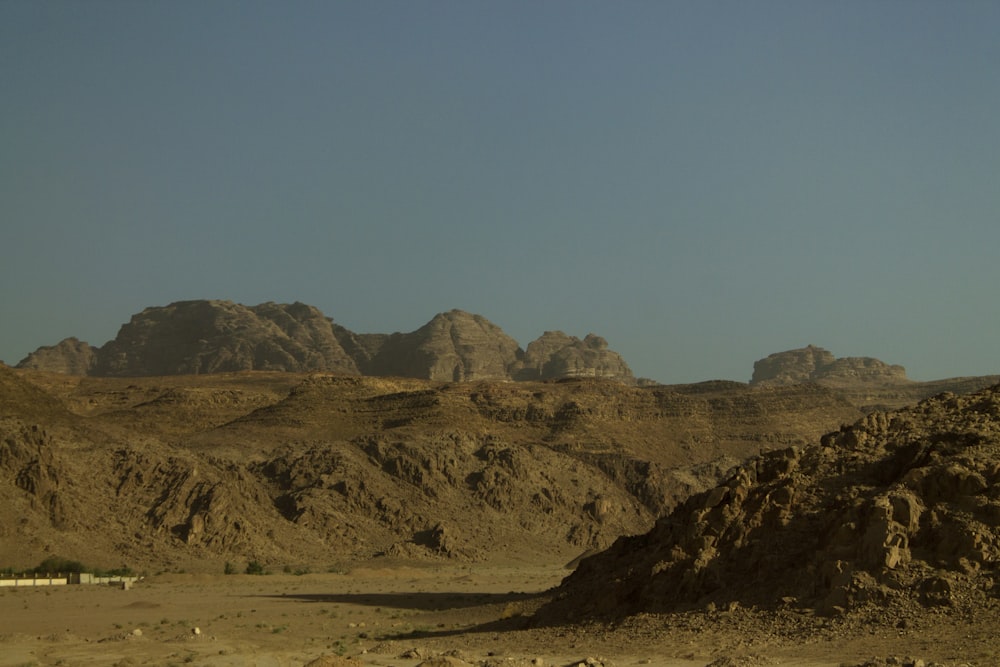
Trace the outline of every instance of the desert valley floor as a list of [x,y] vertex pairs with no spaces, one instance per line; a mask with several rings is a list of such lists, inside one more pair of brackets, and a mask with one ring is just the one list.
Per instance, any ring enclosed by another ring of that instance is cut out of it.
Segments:
[[788,613],[780,618],[747,610],[708,610],[672,615],[641,615],[616,623],[531,627],[531,611],[540,593],[556,585],[567,572],[562,566],[494,565],[463,566],[365,562],[340,573],[252,575],[171,574],[152,575],[129,590],[106,586],[5,589],[0,595],[0,617],[4,618],[0,647],[1,665],[178,665],[284,667],[307,665],[372,665],[411,667],[419,664],[520,666],[596,664],[677,667],[784,665],[804,667],[837,667],[844,665],[934,664],[987,666],[1000,664],[997,608],[992,606],[971,618],[945,613],[881,627]]

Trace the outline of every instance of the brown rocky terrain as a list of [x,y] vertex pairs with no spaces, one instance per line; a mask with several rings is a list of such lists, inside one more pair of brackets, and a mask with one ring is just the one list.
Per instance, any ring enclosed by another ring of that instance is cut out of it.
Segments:
[[1000,385],[966,396],[944,393],[905,410],[876,413],[823,437],[819,445],[773,451],[748,460],[714,489],[695,495],[658,520],[650,533],[620,539],[607,551],[584,560],[558,591],[558,598],[540,613],[538,619],[619,618],[645,612],[675,612],[698,608],[783,610],[793,609],[826,616],[864,616],[869,623],[905,625],[923,611],[945,608],[964,614],[1000,609],[1000,593],[995,580],[1000,559]]
[[[51,554],[97,561],[104,566],[216,568],[225,560],[298,566],[383,555],[478,562],[498,557],[559,558],[606,546],[620,536],[640,533],[690,494],[708,488],[741,460],[772,450],[806,446],[870,411],[850,392],[816,384],[781,386],[717,382],[671,386],[631,386],[599,379],[512,383],[491,381],[448,383],[414,379],[262,372],[132,378],[84,377],[0,367],[0,494],[10,511],[0,515],[0,559],[24,566]],[[877,402],[905,404],[948,386],[948,382],[893,387]]]
[[857,419],[858,409],[822,387],[754,389],[734,382],[672,387],[629,387],[613,381],[583,380],[542,383],[438,383],[416,380],[259,372],[151,378],[93,378],[0,368],[3,496],[13,510],[0,517],[0,557],[26,565],[50,552],[146,567],[218,567],[224,559],[313,565],[339,558],[365,558],[381,554],[480,561],[500,554],[561,557],[610,544],[618,535],[641,532],[681,498],[712,483],[728,467],[763,449],[805,444],[830,428]]
[[[523,664],[575,664],[610,651],[626,664],[699,665],[811,665],[912,664],[890,657],[915,647],[950,664],[994,664],[988,641],[998,617],[992,577],[997,554],[995,426],[1000,389],[936,396],[914,407],[888,412],[942,391],[973,391],[998,378],[853,385],[714,382],[671,386],[636,386],[605,379],[446,382],[394,377],[256,371],[151,377],[97,377],[0,368],[0,562],[23,568],[54,554],[105,568],[124,566],[152,575],[142,606],[99,613],[79,599],[84,616],[107,619],[106,641],[120,642],[116,654],[137,664],[164,664],[194,656],[204,664],[246,664],[247,654],[281,656],[275,664],[300,665],[325,651],[314,639],[335,630],[341,639],[325,646],[365,664],[415,664],[461,645],[469,662],[492,665],[490,656],[516,654]],[[44,623],[60,613],[41,596],[22,608],[20,625],[33,639],[0,636],[7,655],[73,664],[106,664],[74,637],[42,641]],[[157,632],[166,607],[232,638],[218,650]],[[251,562],[271,571],[349,573],[262,586],[249,579],[220,580],[226,562],[240,572]],[[249,602],[241,614],[266,613],[249,626],[231,615],[231,595],[250,599],[268,589],[279,603]],[[562,562],[607,546],[552,593]],[[345,607],[355,620],[324,620],[307,611],[316,601]],[[385,594],[330,594],[352,582]],[[163,642],[109,628],[124,620]],[[90,635],[101,630],[82,618],[64,623]],[[488,580],[495,591],[525,591],[503,596],[471,592]],[[429,591],[414,599],[399,592],[401,584]],[[364,573],[389,571],[389,589]],[[23,599],[0,594],[0,610]],[[279,640],[291,617],[299,631]],[[186,586],[184,576],[208,577]]]

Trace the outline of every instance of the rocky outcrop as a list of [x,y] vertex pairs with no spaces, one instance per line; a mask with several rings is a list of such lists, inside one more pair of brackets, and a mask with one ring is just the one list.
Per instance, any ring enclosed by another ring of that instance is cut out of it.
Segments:
[[81,341],[74,337],[70,337],[53,346],[45,346],[41,347],[20,363],[17,367],[35,370],[42,370],[70,375],[89,375],[97,363],[97,349],[85,342]]
[[292,531],[284,524],[265,487],[244,469],[234,464],[201,465],[185,457],[161,457],[127,448],[114,452],[112,467],[115,472],[115,495],[112,504],[127,503],[130,511],[140,510],[145,530],[166,540],[180,542],[195,550],[214,552],[232,552],[249,546],[255,557],[272,557],[281,551],[268,543],[281,531],[284,538],[299,542],[306,536]]
[[438,314],[419,330],[406,334],[394,334],[385,339],[367,367],[370,375],[385,376],[396,376],[445,381],[469,381],[508,378],[521,353],[517,342],[484,317],[459,310]]
[[437,381],[540,380],[579,377],[611,378],[634,384],[630,369],[618,353],[611,351],[603,338],[592,334],[581,340],[559,332],[548,332],[528,346],[527,355],[516,341],[484,317],[459,310],[438,314],[427,324],[411,333],[357,334],[335,323],[314,307],[301,303],[246,306],[228,301],[198,300],[177,302],[163,307],[146,308],[121,327],[116,338],[98,349],[71,337],[54,346],[40,348],[19,363],[17,367],[79,375],[125,377],[197,374],[257,370],[407,377]]
[[822,348],[810,345],[804,348],[772,354],[766,358],[755,362],[751,384],[785,385],[812,382],[832,384],[883,383],[904,383],[908,381],[903,367],[898,365],[890,365],[872,357],[855,357],[835,358],[833,354]]
[[711,604],[713,608],[805,606],[824,614],[836,614],[867,605],[951,605],[960,598],[979,605],[996,592],[992,571],[1000,555],[1000,385],[971,396],[942,395],[896,413],[875,413],[822,439],[821,445],[806,449],[789,448],[764,454],[740,467],[715,489],[694,496],[661,519],[648,534],[619,539],[611,549],[582,562],[541,618],[615,617],[643,612],[672,611]]
[[268,303],[250,307],[226,301],[199,301],[175,302],[165,307],[147,308],[121,328],[116,339],[101,348],[93,374],[105,376],[144,376],[211,373],[252,370],[357,372],[356,366],[340,345],[333,333],[330,321],[316,308],[299,303],[289,305]]
[[3,418],[0,422],[0,479],[12,480],[18,489],[24,492],[29,508],[45,516],[54,527],[66,528],[67,512],[60,489],[60,470],[62,466],[55,453],[56,449],[49,434],[37,425],[27,425],[17,419]]
[[522,380],[541,380],[583,377],[611,378],[631,383],[635,381],[631,370],[619,354],[609,349],[606,340],[593,334],[589,334],[582,340],[559,331],[546,331],[543,335],[528,345],[518,371],[515,377]]

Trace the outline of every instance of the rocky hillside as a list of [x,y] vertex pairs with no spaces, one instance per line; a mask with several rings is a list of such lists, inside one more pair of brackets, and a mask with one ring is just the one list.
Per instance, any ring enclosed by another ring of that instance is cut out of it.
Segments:
[[527,354],[500,328],[483,317],[457,310],[436,315],[430,322],[412,333],[357,334],[335,323],[316,308],[301,303],[246,306],[227,301],[196,300],[145,309],[123,325],[115,339],[98,348],[71,337],[54,346],[40,348],[19,363],[18,368],[103,377],[132,377],[214,373],[254,370],[407,377],[439,381],[538,380],[572,377],[601,377],[634,384],[634,375],[620,355],[609,349],[606,340],[591,334],[583,340],[558,332],[548,332],[528,346]]
[[734,471],[718,487],[693,496],[664,517],[645,535],[621,538],[608,551],[583,561],[539,619],[616,618],[641,612],[676,611],[693,608],[805,608],[834,615],[869,607],[875,615],[897,614],[903,624],[911,605],[960,609],[971,614],[997,598],[996,568],[1000,558],[1000,385],[969,395],[942,394],[902,411],[876,413],[826,436],[816,446],[785,448],[755,457]]
[[738,382],[643,388],[597,379],[550,382],[435,382],[416,379],[260,372],[118,379],[11,370],[0,365],[0,503],[0,563],[31,565],[50,553],[111,567],[219,569],[224,560],[325,568],[339,559],[395,556],[411,558],[568,560],[583,550],[608,546],[620,535],[640,533],[689,494],[714,485],[730,466],[763,450],[804,445],[863,414],[855,406],[822,386],[752,388]]

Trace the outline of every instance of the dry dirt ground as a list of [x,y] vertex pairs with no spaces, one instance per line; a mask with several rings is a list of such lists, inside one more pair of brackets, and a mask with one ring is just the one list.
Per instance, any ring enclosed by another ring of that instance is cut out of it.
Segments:
[[586,665],[655,665],[675,667],[755,667],[768,664],[813,667],[905,664],[990,666],[1000,664],[1000,626],[995,610],[973,618],[954,618],[942,609],[940,619],[904,627],[867,626],[788,612],[785,616],[710,610],[662,616],[643,615],[614,624],[531,628],[531,611],[568,571],[560,565],[439,564],[371,562],[330,573],[252,575],[164,574],[150,576],[127,591],[105,585],[0,589],[0,666],[55,665],[177,665],[283,667],[306,665],[323,656],[339,656],[322,664],[412,667],[437,657],[440,666],[468,663],[493,666]]

